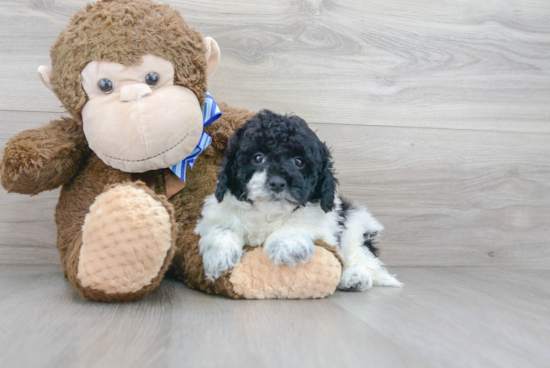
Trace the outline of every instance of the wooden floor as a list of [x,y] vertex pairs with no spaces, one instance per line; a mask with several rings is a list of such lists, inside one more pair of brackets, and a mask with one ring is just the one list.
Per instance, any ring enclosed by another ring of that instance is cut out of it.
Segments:
[[[54,211],[59,190],[31,197],[7,193],[0,187],[0,367],[310,367],[550,367],[550,0],[458,0],[448,1],[426,0],[169,0],[198,31],[219,41],[223,59],[208,87],[215,99],[237,107],[295,113],[305,118],[333,150],[342,192],[356,202],[365,203],[384,225],[381,257],[406,285],[404,289],[377,288],[360,294],[338,292],[328,299],[311,301],[234,301],[195,292],[174,281],[165,281],[161,288],[140,302],[121,305],[84,302],[63,278],[55,245]],[[49,49],[61,29],[88,0],[0,0],[0,153],[8,139],[22,130],[42,126],[65,113],[58,100],[39,81],[35,71],[39,65],[50,65]]]
[[142,301],[129,304],[105,304],[84,301],[63,278],[57,266],[0,265],[0,367],[205,367],[445,367],[549,367],[550,360],[550,270],[445,267],[393,269],[407,286],[401,289],[379,287],[363,293],[338,292],[326,299],[301,301],[236,301],[192,291],[176,281],[165,281],[159,289]]

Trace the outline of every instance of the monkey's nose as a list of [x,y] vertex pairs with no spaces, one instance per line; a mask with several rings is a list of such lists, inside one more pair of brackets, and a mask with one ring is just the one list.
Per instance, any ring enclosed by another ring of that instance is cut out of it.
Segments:
[[143,83],[136,83],[138,84],[133,84],[122,87],[120,91],[120,101],[127,102],[137,100],[145,96],[152,94],[152,90],[147,84]]

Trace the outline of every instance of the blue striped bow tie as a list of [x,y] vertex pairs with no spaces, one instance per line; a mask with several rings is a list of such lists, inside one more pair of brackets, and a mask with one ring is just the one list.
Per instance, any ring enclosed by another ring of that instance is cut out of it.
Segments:
[[[212,143],[212,138],[203,130],[199,142],[190,155],[174,166],[170,167],[171,171],[185,183],[187,165],[192,169],[197,157]],[[211,95],[207,92],[202,110],[203,116],[203,128],[209,125],[219,118],[222,114],[220,110]]]

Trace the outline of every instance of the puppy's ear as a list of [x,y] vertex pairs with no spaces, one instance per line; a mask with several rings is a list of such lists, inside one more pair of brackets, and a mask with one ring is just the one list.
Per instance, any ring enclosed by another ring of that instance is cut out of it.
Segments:
[[225,194],[229,187],[229,182],[232,169],[231,168],[231,161],[230,163],[227,157],[223,161],[222,167],[218,174],[218,181],[215,193],[215,196],[218,202],[222,202],[223,198],[224,198]]
[[320,204],[321,208],[325,213],[332,211],[335,205],[334,200],[337,184],[337,180],[334,176],[332,159],[329,151],[325,144],[321,143],[321,152],[322,166],[321,164],[316,189],[316,197],[320,199]]
[[218,202],[222,202],[226,192],[232,185],[233,178],[234,174],[234,167],[237,154],[236,154],[238,143],[237,133],[230,137],[226,153],[226,156],[223,161],[222,166],[218,174],[218,181],[215,193],[215,196]]

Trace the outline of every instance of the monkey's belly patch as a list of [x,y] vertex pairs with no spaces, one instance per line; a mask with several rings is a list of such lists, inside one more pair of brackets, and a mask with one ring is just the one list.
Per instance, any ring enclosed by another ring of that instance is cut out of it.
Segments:
[[323,298],[333,293],[339,283],[342,269],[340,263],[330,251],[315,245],[315,254],[309,262],[299,264],[294,268],[287,265],[275,265],[269,260],[261,247],[255,249],[246,253],[239,264],[233,270],[229,281],[232,283],[234,291],[248,299],[298,299]]
[[130,185],[121,185],[111,189],[97,197],[85,219],[83,230],[83,242],[80,252],[77,276],[82,286],[102,291],[108,294],[127,293],[135,292],[150,284],[153,279],[159,274],[172,243],[172,226],[167,209],[144,190]]

